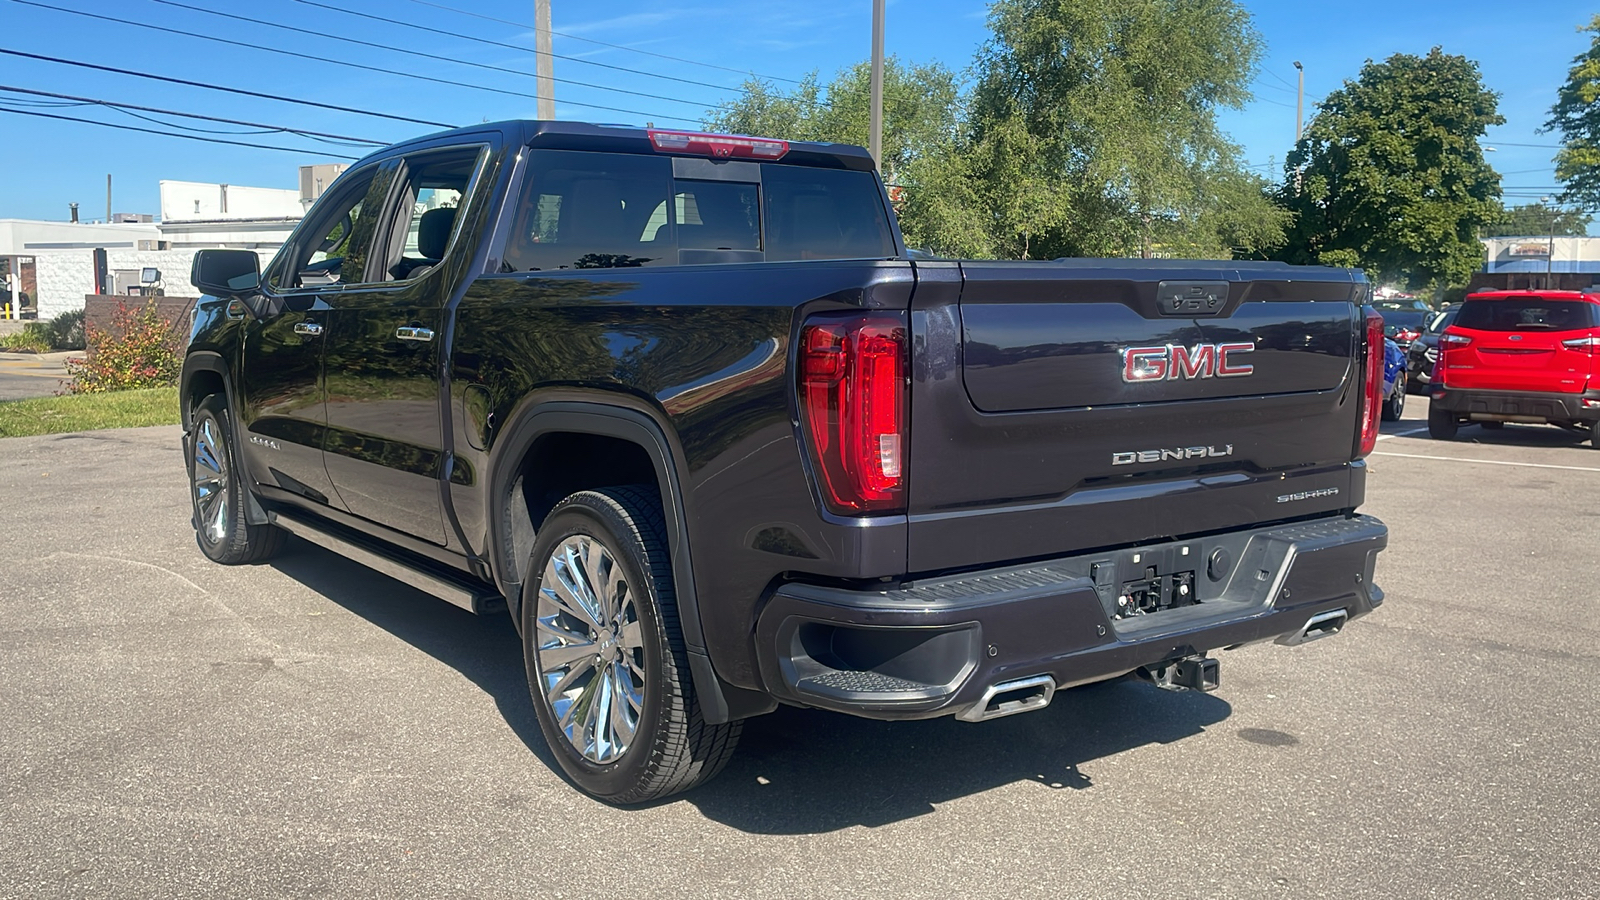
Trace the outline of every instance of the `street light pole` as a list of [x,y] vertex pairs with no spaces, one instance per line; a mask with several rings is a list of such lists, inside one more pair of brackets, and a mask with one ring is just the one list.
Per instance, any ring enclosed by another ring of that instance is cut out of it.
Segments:
[[555,120],[553,69],[550,0],[535,0],[536,85],[537,103],[537,119]]
[[871,55],[871,86],[869,150],[875,164],[881,169],[882,132],[883,122],[883,72],[885,0],[873,0],[872,48]]
[[1301,61],[1293,61],[1298,74],[1297,105],[1296,143],[1301,139],[1303,132],[1303,109],[1304,87],[1304,71]]

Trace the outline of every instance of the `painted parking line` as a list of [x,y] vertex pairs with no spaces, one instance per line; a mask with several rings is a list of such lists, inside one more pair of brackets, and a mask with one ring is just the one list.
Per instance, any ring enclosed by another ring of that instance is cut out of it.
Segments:
[[1451,461],[1492,465],[1592,472],[1600,472],[1600,467],[1587,467],[1491,460],[1399,453],[1385,452],[1373,452],[1373,456],[1397,457],[1439,461]]
[[1378,441],[1396,437],[1404,437],[1426,432],[1428,428],[1424,426],[1410,430],[1388,434],[1382,434],[1377,437]]

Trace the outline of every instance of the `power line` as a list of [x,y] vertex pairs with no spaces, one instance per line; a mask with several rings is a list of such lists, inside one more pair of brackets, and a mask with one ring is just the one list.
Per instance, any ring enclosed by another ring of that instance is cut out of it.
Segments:
[[1295,89],[1281,87],[1276,85],[1268,84],[1257,79],[1252,82],[1252,86],[1279,91],[1292,95],[1296,93]]
[[[298,34],[332,40],[387,52],[392,52],[429,60],[470,67],[528,78],[536,78],[537,74],[510,68],[465,60],[372,42],[340,35],[334,35],[260,19],[208,9],[170,0],[150,0],[150,2],[214,16],[283,30]],[[711,104],[563,78],[551,78],[556,82],[645,98],[702,107],[727,108],[716,104]],[[417,28],[446,36],[453,36],[446,32],[425,28],[362,13],[350,12],[348,14],[391,24]],[[647,116],[651,114],[605,107],[598,108]],[[498,44],[522,52],[532,52],[514,45]],[[338,12],[349,12],[328,6],[324,8]],[[715,85],[706,85],[719,90],[726,89]],[[309,3],[314,6],[324,6],[317,3]],[[704,84],[700,82],[686,82],[692,84]],[[670,76],[653,76],[663,78]],[[497,42],[483,41],[492,44]]]
[[[248,43],[130,20],[59,7],[31,0],[11,0],[11,2],[97,20],[110,22],[252,50],[261,51],[314,62],[479,91],[536,100],[537,95],[380,67],[306,54],[258,43]],[[653,119],[664,119],[698,124],[698,119],[662,114],[658,114],[567,100],[562,100],[570,105],[640,116]]]
[[56,57],[36,54],[0,47],[1,54],[122,75],[276,101],[371,117],[450,129],[457,127],[451,124],[324,103],[165,76]]
[[358,157],[315,150],[262,144],[209,137],[198,135],[167,132],[135,126],[110,123],[89,119],[42,112],[22,110],[0,106],[0,113],[6,113],[90,124],[113,129],[146,133],[160,136],[259,149],[275,150],[317,156],[328,156],[355,161]]
[[[311,0],[293,0],[298,3],[334,12],[412,29],[449,38],[469,41],[531,54],[538,52],[526,47],[462,34],[347,9]],[[728,90],[727,86],[654,73],[560,54],[550,53],[551,57],[579,64],[595,66],[612,70],[714,89],[719,91]],[[636,92],[576,81],[563,82],[682,103],[694,102],[650,94],[640,94]],[[172,0],[151,0],[162,4],[194,9]],[[514,70],[502,70],[528,75]],[[559,82],[563,79],[552,79]]]
[[1263,71],[1282,82],[1286,87],[1292,90],[1298,90],[1297,85],[1292,84],[1274,71],[1270,69],[1264,69],[1260,70]]
[[[266,130],[260,133],[281,133],[316,139],[328,139],[348,143],[363,144],[381,147],[388,142],[343,135],[319,132],[285,126],[271,125],[124,103],[96,98],[82,97],[5,85],[0,85],[0,91],[33,95],[60,100],[74,101],[73,106],[95,105],[125,111],[133,110],[262,129]],[[145,119],[168,127],[187,128],[182,125]],[[234,132],[218,132],[211,133],[225,134]]]
[[1483,138],[1486,141],[1494,146],[1505,146],[1522,147],[1542,149],[1562,149],[1562,145],[1551,145],[1524,143],[1506,142]]
[[[802,80],[758,73],[710,63],[663,54],[557,31],[549,30],[550,34],[574,40],[662,59],[674,62],[700,66],[747,76],[752,76],[766,80],[796,84],[804,84]],[[503,19],[426,0],[408,0],[413,3],[522,29],[537,30],[536,26],[511,20]]]

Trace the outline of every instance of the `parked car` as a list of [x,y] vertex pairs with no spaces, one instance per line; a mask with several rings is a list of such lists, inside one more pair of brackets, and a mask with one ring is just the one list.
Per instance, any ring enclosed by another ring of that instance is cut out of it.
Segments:
[[1566,291],[1503,291],[1468,295],[1454,320],[1441,335],[1430,389],[1429,432],[1436,439],[1453,439],[1462,423],[1497,429],[1507,422],[1552,424],[1584,434],[1600,449],[1596,423],[1600,418],[1600,295]]
[[1373,573],[1388,530],[1357,511],[1384,401],[1382,319],[1360,308],[1369,287],[1360,271],[1270,263],[1167,260],[956,261],[909,258],[872,157],[860,147],[565,122],[510,122],[472,126],[388,147],[356,163],[329,187],[264,270],[253,250],[201,249],[190,275],[201,291],[179,388],[194,520],[201,552],[223,565],[262,561],[293,533],[477,613],[506,612],[520,635],[534,712],[553,759],[580,789],[615,803],[640,803],[696,786],[726,764],[745,720],[787,703],[894,721],[949,716],[975,722],[1046,708],[1057,689],[1133,675],[1166,689],[1215,690],[1219,649],[1269,641],[1292,646],[1333,635],[1383,602]]
[[1393,340],[1385,338],[1384,344],[1385,360],[1384,365],[1382,419],[1386,421],[1398,421],[1402,416],[1408,390],[1407,383],[1406,355]]
[[1448,326],[1453,323],[1459,310],[1458,305],[1446,309],[1432,316],[1420,336],[1413,341],[1407,350],[1408,390],[1414,393],[1425,393],[1431,378],[1437,356],[1438,338]]
[[1416,308],[1410,305],[1399,307],[1391,305],[1379,305],[1375,307],[1384,321],[1384,335],[1393,340],[1404,352],[1415,339],[1421,335],[1426,323],[1432,314],[1429,310]]

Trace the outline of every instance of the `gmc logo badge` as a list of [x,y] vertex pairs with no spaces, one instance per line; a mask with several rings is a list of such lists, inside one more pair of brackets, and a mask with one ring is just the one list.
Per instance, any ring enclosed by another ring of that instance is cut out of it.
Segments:
[[1249,376],[1254,372],[1253,365],[1237,361],[1237,357],[1255,350],[1254,343],[1201,344],[1191,347],[1167,344],[1162,346],[1132,347],[1122,350],[1122,379],[1128,383],[1186,379],[1193,380],[1200,379]]

